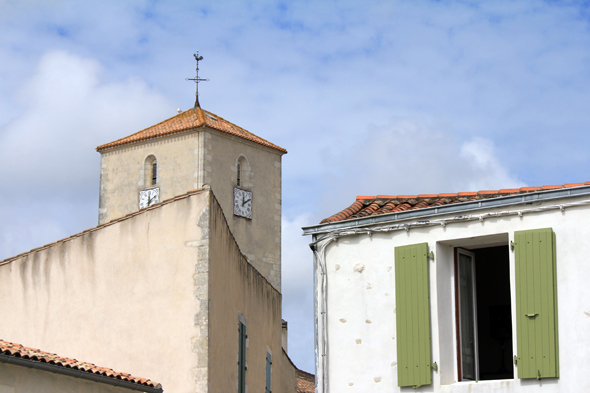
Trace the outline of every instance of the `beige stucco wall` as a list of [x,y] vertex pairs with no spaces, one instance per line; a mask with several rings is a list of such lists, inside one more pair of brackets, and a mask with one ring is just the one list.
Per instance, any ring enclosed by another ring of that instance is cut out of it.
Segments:
[[167,392],[196,392],[207,386],[208,288],[207,246],[209,229],[208,211],[209,193],[205,191],[158,207],[95,230],[91,230],[45,249],[29,253],[0,266],[0,314],[5,316],[0,326],[0,336],[5,340],[93,363],[105,367],[158,381]]
[[214,199],[211,206],[210,267],[210,325],[209,392],[222,393],[237,392],[238,354],[238,326],[240,313],[245,317],[248,337],[246,383],[248,392],[264,392],[265,385],[266,355],[268,349],[273,357],[271,385],[273,392],[295,392],[295,383],[291,389],[284,390],[285,383],[290,383],[281,380],[284,375],[289,375],[289,367],[294,372],[292,364],[284,362],[281,344],[282,325],[281,314],[281,295],[258,271],[246,261],[228,230],[227,221]]
[[[280,290],[281,280],[280,258],[281,246],[281,152],[230,134],[204,127],[166,137],[161,137],[101,151],[101,177],[99,211],[99,223],[104,223],[139,209],[139,191],[159,186],[161,201],[203,186],[210,185],[225,213],[229,225],[242,251],[253,265],[266,277],[276,289]],[[237,184],[237,161],[243,156],[248,165],[242,168],[242,183],[239,187],[253,192],[252,208],[253,216],[251,220],[233,215],[234,188]],[[152,186],[149,179],[144,179],[144,162],[151,155],[155,156],[158,163],[157,185]]]
[[280,388],[279,392],[297,392],[297,372],[295,367],[291,361],[283,349],[281,352],[281,381]]
[[124,388],[72,377],[56,374],[50,372],[37,370],[20,366],[0,363],[0,393],[131,393],[132,390]]

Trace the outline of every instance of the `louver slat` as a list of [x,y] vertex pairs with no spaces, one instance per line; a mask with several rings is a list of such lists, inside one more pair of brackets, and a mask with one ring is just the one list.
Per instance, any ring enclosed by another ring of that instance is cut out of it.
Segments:
[[431,349],[430,316],[427,243],[396,247],[395,254],[396,315],[398,386],[418,386],[431,384]]
[[517,365],[519,378],[543,378],[559,376],[558,357],[557,326],[555,244],[555,236],[551,228],[515,232],[515,244],[516,311],[517,331]]

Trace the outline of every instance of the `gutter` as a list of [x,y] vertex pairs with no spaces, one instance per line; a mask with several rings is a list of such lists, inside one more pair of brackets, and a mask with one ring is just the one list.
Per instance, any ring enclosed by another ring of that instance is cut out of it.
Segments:
[[401,220],[421,217],[438,216],[446,215],[452,213],[461,213],[490,208],[498,208],[532,203],[579,196],[590,196],[590,186],[582,186],[565,189],[559,189],[493,198],[479,200],[435,207],[412,210],[401,212],[376,215],[363,218],[351,219],[324,224],[303,227],[303,235],[320,234],[328,233],[337,230],[341,230],[378,224],[385,224]]
[[103,375],[72,368],[25,358],[2,354],[0,354],[0,363],[11,364],[54,373],[72,377],[110,385],[147,393],[162,393],[163,391],[161,384],[153,387]]

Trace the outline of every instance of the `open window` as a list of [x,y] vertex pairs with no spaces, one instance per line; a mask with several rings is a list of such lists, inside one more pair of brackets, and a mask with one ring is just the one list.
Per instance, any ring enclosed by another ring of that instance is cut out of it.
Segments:
[[455,298],[457,345],[457,368],[459,381],[468,381],[506,379],[514,379],[514,373],[512,362],[513,351],[509,264],[509,248],[507,244],[493,246],[481,245],[468,247],[471,249],[455,247]]

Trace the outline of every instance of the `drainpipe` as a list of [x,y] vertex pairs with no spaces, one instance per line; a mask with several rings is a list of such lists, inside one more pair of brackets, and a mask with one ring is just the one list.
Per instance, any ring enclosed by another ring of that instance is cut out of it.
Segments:
[[325,255],[325,248],[333,241],[337,241],[337,236],[328,236],[317,242],[314,235],[314,241],[310,245],[314,255],[314,289],[315,293],[314,300],[315,325],[314,323],[315,337],[316,367],[316,393],[329,393],[328,374],[328,345],[327,322],[327,307],[328,285]]

